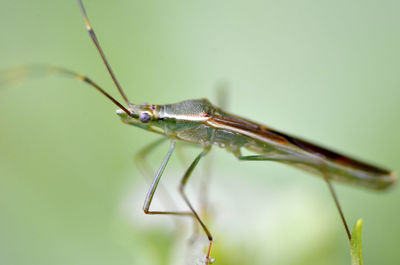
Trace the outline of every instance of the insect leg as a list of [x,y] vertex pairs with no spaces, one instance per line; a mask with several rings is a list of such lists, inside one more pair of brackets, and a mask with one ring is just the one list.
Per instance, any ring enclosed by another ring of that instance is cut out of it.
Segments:
[[153,174],[152,170],[149,164],[146,159],[148,154],[163,143],[168,138],[163,137],[145,146],[141,149],[135,154],[134,159],[135,163],[143,175],[147,176]]
[[[347,236],[350,241],[351,239],[351,235],[347,222],[345,218],[340,204],[336,193],[331,182],[330,183],[330,178],[328,174],[325,170],[321,170],[322,177],[323,177],[327,184],[330,192],[334,200],[336,206],[339,212],[340,217],[344,225]],[[294,162],[292,163],[301,162],[305,162],[303,161],[297,161],[288,157],[284,155],[274,155],[270,156],[258,155],[243,156],[239,154],[235,156],[240,160],[249,161],[263,161],[270,160],[268,161],[273,161]],[[324,168],[323,164],[320,168]]]
[[211,157],[207,157],[208,161],[207,160],[205,164],[202,171],[201,181],[199,187],[199,198],[200,206],[201,210],[199,211],[202,218],[206,218],[209,214],[210,210],[209,195],[212,168],[213,165]]
[[[134,159],[136,165],[139,170],[145,178],[147,182],[151,182],[151,176],[155,176],[152,168],[148,162],[147,159],[148,154],[153,151],[168,139],[163,137],[151,143],[146,145],[142,148],[135,154]],[[168,191],[162,183],[159,183],[158,188],[159,193],[163,199],[162,202],[165,209],[171,209],[177,208],[175,202],[172,197]],[[184,225],[181,222],[174,218],[174,223],[176,228],[180,228]]]
[[143,207],[143,211],[147,214],[154,215],[158,214],[159,215],[168,215],[187,216],[192,216],[194,215],[190,212],[186,212],[168,211],[150,211],[149,209],[156,190],[162,175],[169,160],[175,148],[175,140],[174,142],[172,139],[170,148],[157,172],[155,177],[147,193]]
[[[203,218],[207,217],[207,216],[210,211],[210,207],[208,199],[209,199],[209,188],[211,179],[213,162],[212,155],[214,154],[209,154],[206,163],[204,163],[204,170],[202,174],[201,182],[199,186],[199,198],[201,210],[200,209],[200,214]],[[216,97],[217,105],[222,109],[227,110],[229,101],[228,88],[228,84],[225,82],[219,82],[216,86]],[[211,138],[211,141],[213,141],[214,135]]]
[[326,173],[328,172],[323,171],[322,173],[325,181],[326,181],[327,184],[330,192],[334,200],[336,206],[339,212],[339,214],[345,228],[346,233],[349,240],[350,242],[351,240],[351,233],[350,231],[346,220],[340,204],[336,193],[331,182],[328,174]]
[[206,265],[213,261],[211,261],[210,255],[213,242],[213,237],[199,215],[194,208],[186,195],[184,189],[187,183],[187,182],[193,171],[202,157],[206,155],[208,151],[204,150],[198,155],[186,171],[184,175],[181,180],[180,187],[179,185],[179,190],[184,200],[190,209],[193,214],[193,215],[200,225],[207,236],[208,240],[209,240],[209,244],[206,257]]
[[236,156],[239,160],[246,161],[280,161],[296,163],[297,162],[304,162],[303,160],[297,159],[289,156],[283,155],[272,155],[268,156],[262,155],[255,155],[243,156],[239,153],[240,154],[236,154]]

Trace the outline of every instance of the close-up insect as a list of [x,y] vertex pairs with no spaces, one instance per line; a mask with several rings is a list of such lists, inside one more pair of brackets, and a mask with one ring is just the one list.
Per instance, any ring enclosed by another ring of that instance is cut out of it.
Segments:
[[[221,6],[180,3],[172,7],[165,3],[136,5],[132,16],[125,9],[103,10],[103,14],[118,13],[119,22],[107,28],[114,35],[100,44],[89,21],[96,17],[96,34],[105,35],[97,14],[92,16],[93,3],[88,2],[89,17],[82,1],[78,2],[85,25],[112,81],[87,74],[85,69],[102,69],[96,64],[85,65],[86,56],[96,60],[96,54],[89,47],[71,57],[80,47],[81,35],[68,42],[71,28],[59,35],[65,62],[51,55],[58,40],[36,53],[43,58],[26,57],[48,40],[34,33],[30,42],[28,31],[21,28],[30,17],[2,33],[15,45],[4,43],[5,58],[0,78],[2,191],[1,257],[5,264],[119,264],[211,264],[216,257],[218,264],[332,264],[348,262],[351,228],[358,217],[363,217],[367,226],[364,252],[367,261],[391,263],[400,257],[392,249],[398,236],[396,204],[400,201],[397,189],[386,194],[381,192],[394,186],[400,147],[396,138],[400,130],[398,123],[400,78],[392,68],[400,66],[392,54],[400,40],[391,37],[400,31],[392,22],[396,15],[390,0],[382,11],[366,5],[362,10],[381,20],[369,20],[356,8],[344,11],[332,5],[318,6],[319,13],[313,14],[314,5],[284,7],[265,2],[243,12],[243,6],[231,3],[230,10]],[[133,135],[119,135],[114,123],[102,123],[109,110],[103,110],[104,101],[94,102],[91,90],[96,90],[118,107],[117,114],[123,123],[137,127]],[[137,150],[138,167],[153,167],[155,176],[146,194],[142,208],[147,217],[139,217],[141,198],[137,186],[144,187],[139,177],[129,178],[139,170],[131,164],[131,149]],[[166,200],[156,187],[170,175],[178,175],[174,183],[178,191],[166,183],[166,188],[179,202],[170,209],[167,203],[152,205],[153,199]],[[221,101],[232,98],[229,112],[205,99],[192,99],[214,94],[218,83],[226,85]],[[195,238],[175,238],[178,230],[185,231],[180,221],[194,221]],[[61,7],[62,14],[54,11],[47,29],[56,34],[64,14],[72,11]],[[277,124],[298,135],[311,136],[298,138],[255,122],[264,118],[268,124]],[[205,171],[199,172],[200,164],[216,149],[228,151],[226,158],[212,156]],[[148,227],[153,219],[168,221],[160,215],[172,216],[170,226]],[[287,10],[305,13],[277,26],[273,19],[288,18]],[[119,61],[103,53],[114,45],[114,49],[129,51],[119,53]],[[27,13],[10,12],[1,19],[17,21]],[[194,253],[196,237],[207,238],[199,253]],[[122,70],[118,62],[131,55],[130,70]],[[215,59],[211,63],[196,52],[202,47]],[[174,78],[181,78],[180,87],[192,85],[193,89],[174,89]],[[200,255],[200,259],[181,259],[184,253]],[[170,42],[172,37],[185,41],[178,48]],[[126,28],[121,17],[126,15],[134,18]],[[40,20],[40,8],[33,6],[32,16]],[[204,178],[199,187],[187,187],[198,178]],[[173,160],[175,150],[181,158],[176,169]],[[269,10],[275,10],[273,18],[265,19],[265,13]],[[329,149],[302,139],[315,139]],[[169,147],[155,136],[171,141]],[[326,14],[342,16],[340,22]],[[187,61],[188,54],[196,54],[192,62]],[[152,104],[170,100],[176,104]],[[321,178],[302,178],[310,173]],[[142,145],[145,139],[158,144]],[[250,58],[263,62],[258,64],[249,63]],[[126,35],[130,36],[126,44],[120,44]],[[377,43],[366,44],[369,36]],[[336,181],[350,186],[339,185],[336,193]],[[202,88],[206,83],[211,87],[207,91]],[[291,43],[296,49],[281,45]],[[161,46],[164,52],[153,53]],[[72,112],[84,117],[75,119]],[[330,149],[352,154],[348,156]],[[24,65],[9,67],[18,62]],[[10,10],[18,9],[10,3]],[[127,79],[135,83],[127,86]],[[152,103],[137,104],[141,100]],[[163,88],[151,91],[157,85]],[[201,203],[195,203],[199,194]]]

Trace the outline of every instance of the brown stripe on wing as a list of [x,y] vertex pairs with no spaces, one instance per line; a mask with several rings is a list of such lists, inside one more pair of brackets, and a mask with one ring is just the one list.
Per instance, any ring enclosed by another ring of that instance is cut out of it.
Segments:
[[318,155],[322,156],[339,164],[347,165],[348,166],[375,174],[380,175],[387,175],[391,173],[390,171],[386,170],[370,164],[349,157],[330,150],[324,148],[298,138],[292,137],[276,131],[272,130],[270,131],[281,136],[288,140],[290,142],[302,149]]
[[264,126],[255,123],[244,119],[239,117],[230,117],[215,115],[213,118],[213,120],[219,123],[234,127],[235,128],[249,131],[262,137],[266,137],[268,139],[279,142],[281,144],[292,144],[299,148],[303,150],[320,156],[328,159],[336,163],[351,167],[357,169],[365,171],[378,175],[388,175],[392,173],[389,171],[355,159],[349,157],[324,148],[313,144],[304,140],[294,137],[285,134],[268,128]]
[[211,119],[218,123],[230,126],[238,129],[245,130],[269,139],[275,141],[276,141],[282,144],[289,144],[289,142],[285,138],[280,135],[275,133],[266,127],[244,119],[237,117],[229,117],[216,115]]

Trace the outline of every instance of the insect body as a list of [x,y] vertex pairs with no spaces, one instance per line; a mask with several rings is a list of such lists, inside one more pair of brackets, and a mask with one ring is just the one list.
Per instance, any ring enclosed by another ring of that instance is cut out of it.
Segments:
[[[174,104],[164,105],[143,105],[128,109],[140,118],[133,118],[121,110],[116,111],[124,123],[145,128],[155,128],[170,138],[189,142],[200,145],[207,149],[214,145],[224,148],[234,154],[240,160],[265,160],[278,161],[292,165],[322,176],[326,175],[330,179],[374,189],[384,189],[395,183],[396,177],[394,173],[348,157],[315,145],[300,139],[290,136],[256,123],[226,112],[214,106],[206,99],[189,100]],[[245,148],[260,155],[245,157],[241,155],[241,148]]]
[[[202,226],[210,241],[207,257],[208,262],[213,239],[207,228],[191,205],[184,192],[184,187],[192,171],[199,161],[208,151],[213,144],[231,151],[240,160],[257,160],[276,161],[291,165],[321,176],[325,179],[329,187],[342,219],[349,239],[351,239],[350,231],[333,188],[330,182],[331,180],[348,183],[373,189],[384,189],[395,183],[397,177],[394,173],[323,148],[256,123],[228,113],[214,106],[206,99],[189,100],[174,104],[164,105],[158,105],[146,104],[129,108],[128,111],[120,109],[117,113],[124,123],[136,126],[162,134],[171,139],[172,145],[148,193],[144,206],[145,213],[156,214],[171,214],[180,215],[185,213],[171,212],[149,212],[150,205],[162,173],[169,158],[174,148],[174,141],[179,140],[201,145],[204,149],[188,169],[181,182],[181,193],[192,212]],[[258,154],[245,157],[240,153],[243,147]]]

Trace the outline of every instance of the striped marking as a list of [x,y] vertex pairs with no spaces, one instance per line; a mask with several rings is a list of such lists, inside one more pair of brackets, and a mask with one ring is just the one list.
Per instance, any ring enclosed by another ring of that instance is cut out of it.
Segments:
[[380,176],[385,176],[390,175],[394,182],[396,177],[392,172],[358,160],[349,157],[329,150],[302,140],[279,132],[238,117],[229,117],[215,116],[214,118],[206,122],[212,127],[236,132],[249,137],[274,146],[278,146],[289,151],[302,151],[309,156],[317,156],[330,161],[339,165],[345,166]]
[[178,120],[195,121],[206,121],[210,120],[211,117],[209,113],[190,114],[174,114],[162,113],[164,114],[160,117],[163,118],[170,118]]

